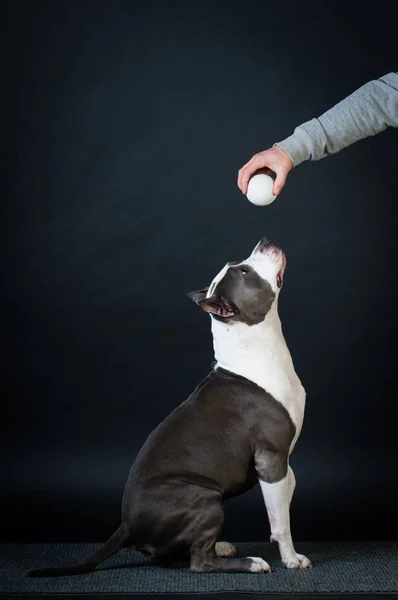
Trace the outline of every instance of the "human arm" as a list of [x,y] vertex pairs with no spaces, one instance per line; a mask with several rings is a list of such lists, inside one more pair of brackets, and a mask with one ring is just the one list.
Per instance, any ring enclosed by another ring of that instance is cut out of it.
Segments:
[[284,140],[277,143],[271,148],[257,154],[239,171],[238,184],[243,193],[247,193],[247,184],[252,174],[259,169],[264,169],[266,173],[272,171],[276,173],[276,179],[274,185],[274,193],[279,194],[284,185],[289,171],[306,160],[318,160],[336,152],[360,140],[378,133],[389,127],[398,127],[398,72],[394,72],[367,83],[319,117],[306,122],[296,128],[293,134]]

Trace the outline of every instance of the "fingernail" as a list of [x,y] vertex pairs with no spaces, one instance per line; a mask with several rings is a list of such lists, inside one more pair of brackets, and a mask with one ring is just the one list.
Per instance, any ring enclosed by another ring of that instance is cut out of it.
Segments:
[[274,191],[274,194],[277,195],[279,194],[280,190],[279,186],[278,188],[277,186]]

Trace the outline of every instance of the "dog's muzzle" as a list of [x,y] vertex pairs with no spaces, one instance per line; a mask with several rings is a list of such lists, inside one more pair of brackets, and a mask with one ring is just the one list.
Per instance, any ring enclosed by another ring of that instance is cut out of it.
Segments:
[[280,246],[275,242],[264,236],[265,237],[262,237],[256,249],[256,251],[258,251],[263,252],[261,253],[267,252],[272,249],[281,250]]

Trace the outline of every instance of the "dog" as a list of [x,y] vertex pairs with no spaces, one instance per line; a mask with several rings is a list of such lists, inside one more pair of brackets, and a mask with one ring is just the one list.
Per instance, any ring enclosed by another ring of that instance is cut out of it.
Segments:
[[274,242],[263,237],[246,260],[227,263],[207,288],[192,292],[187,295],[211,317],[215,361],[209,374],[185,401],[181,404],[149,435],[130,470],[122,501],[122,524],[92,558],[79,565],[30,571],[29,576],[54,576],[87,573],[122,548],[133,546],[163,564],[189,559],[192,572],[240,572],[257,573],[270,571],[270,565],[261,557],[238,557],[233,544],[218,541],[222,529],[224,513],[223,500],[243,493],[259,482],[270,522],[271,541],[277,541],[283,565],[288,568],[309,568],[311,564],[308,558],[296,552],[291,538],[289,508],[295,486],[295,476],[289,464],[289,458],[302,428],[306,396],[285,341],[278,312],[278,300],[286,265],[285,252]]

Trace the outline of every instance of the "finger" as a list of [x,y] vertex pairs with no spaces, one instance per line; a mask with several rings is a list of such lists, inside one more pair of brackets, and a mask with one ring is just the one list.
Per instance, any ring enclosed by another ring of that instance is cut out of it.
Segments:
[[242,174],[241,185],[241,189],[243,194],[247,195],[248,183],[252,175],[256,170],[256,168],[252,166],[248,166]]
[[288,172],[284,170],[278,170],[276,173],[276,178],[274,182],[273,188],[273,192],[275,195],[279,195],[285,185]]
[[244,191],[242,184],[244,173],[247,168],[250,168],[250,166],[256,158],[256,155],[255,155],[239,170],[238,175],[238,186],[241,190],[243,193]]
[[247,194],[247,189],[249,180],[254,173],[260,168],[264,167],[264,163],[260,156],[256,155],[253,160],[248,163],[246,167],[244,167],[242,171],[241,182],[241,189],[244,194]]

